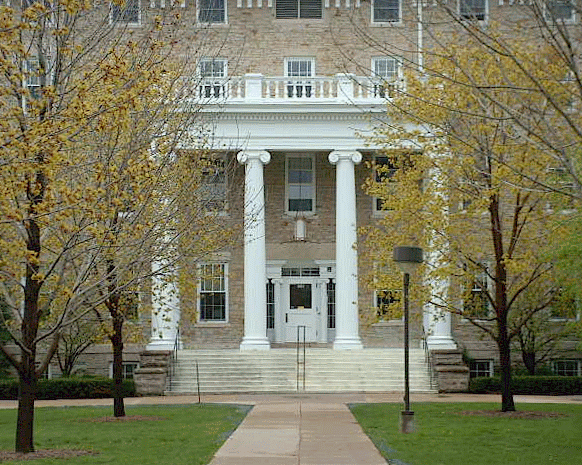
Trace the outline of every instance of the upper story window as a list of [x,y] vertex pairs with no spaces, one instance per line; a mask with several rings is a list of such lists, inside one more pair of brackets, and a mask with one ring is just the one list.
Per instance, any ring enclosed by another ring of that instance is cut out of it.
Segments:
[[473,21],[485,21],[487,18],[487,0],[459,0],[459,16],[463,19]]
[[225,97],[226,95],[227,60],[222,58],[202,58],[199,63],[198,69],[201,80],[199,87],[199,93],[201,98],[218,98]]
[[322,0],[276,0],[276,19],[322,19]]
[[135,25],[140,24],[141,19],[140,8],[140,0],[127,0],[121,4],[111,2],[110,6],[111,20],[112,23],[129,24],[133,24]]
[[390,97],[400,76],[400,61],[393,57],[378,57],[372,59],[372,68],[374,80],[374,96],[384,98]]
[[547,0],[545,4],[544,13],[545,11],[546,20],[550,22],[561,22],[570,23],[575,21],[575,11],[574,4],[572,0]]
[[392,23],[401,21],[401,9],[400,0],[372,0],[372,23]]
[[24,86],[28,91],[31,99],[36,99],[40,98],[41,90],[41,71],[39,61],[37,57],[25,60],[24,65]]
[[487,268],[485,264],[466,266],[467,274],[467,284],[464,289],[463,310],[463,314],[470,318],[487,318],[490,314],[488,287],[489,283]]
[[298,97],[312,97],[312,85],[311,81],[303,78],[312,77],[315,75],[315,63],[313,58],[286,58],[285,63],[285,76],[288,77],[294,78],[287,83],[287,93],[289,98]]
[[200,23],[217,24],[225,24],[227,16],[226,5],[226,0],[199,0],[198,15],[198,20]]
[[[373,160],[374,178],[376,183],[381,184],[389,182],[393,182],[393,178],[397,171],[397,167],[395,161],[388,156],[380,155],[376,155]],[[379,197],[374,197],[373,204],[374,212],[377,213],[387,210],[384,206],[384,201]]]
[[216,156],[205,160],[205,164],[202,170],[202,176],[200,190],[202,202],[206,211],[220,213],[226,212],[227,206],[227,186],[226,161],[224,157]]
[[314,157],[311,155],[289,155],[286,160],[287,190],[287,207],[286,209],[288,213],[296,213],[300,212],[307,213],[313,213],[315,210],[315,174]]

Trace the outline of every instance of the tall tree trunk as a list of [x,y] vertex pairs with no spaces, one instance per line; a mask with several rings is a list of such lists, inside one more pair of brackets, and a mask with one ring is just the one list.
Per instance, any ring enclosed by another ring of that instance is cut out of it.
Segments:
[[15,447],[16,452],[25,453],[34,452],[33,436],[34,416],[34,404],[36,396],[37,380],[35,370],[34,352],[31,357],[29,354],[23,354],[22,359],[22,369],[19,373],[19,387],[18,406],[17,423]]
[[511,349],[509,340],[507,336],[507,328],[505,324],[500,324],[500,333],[497,341],[500,358],[501,380],[501,388],[502,404],[501,408],[502,412],[508,412],[516,410],[513,397],[513,393],[511,387]]
[[533,377],[536,373],[536,356],[535,352],[531,352],[526,350],[527,349],[522,349],[522,358],[524,365],[526,368],[530,376],[531,374]]
[[117,316],[113,318],[113,334],[111,338],[113,353],[113,372],[114,388],[113,392],[114,398],[114,417],[122,417],[126,415],[124,406],[123,385],[123,346],[124,348],[122,331],[123,327],[123,317]]

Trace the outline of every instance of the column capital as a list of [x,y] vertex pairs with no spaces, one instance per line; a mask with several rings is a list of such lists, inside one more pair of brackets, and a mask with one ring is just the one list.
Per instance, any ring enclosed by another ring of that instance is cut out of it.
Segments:
[[328,157],[330,163],[335,165],[341,160],[346,160],[350,161],[354,164],[359,164],[362,160],[362,154],[357,151],[347,151],[337,150],[330,153]]
[[246,164],[252,160],[259,160],[264,166],[270,162],[271,156],[269,152],[262,150],[242,150],[237,155],[237,160],[242,164]]

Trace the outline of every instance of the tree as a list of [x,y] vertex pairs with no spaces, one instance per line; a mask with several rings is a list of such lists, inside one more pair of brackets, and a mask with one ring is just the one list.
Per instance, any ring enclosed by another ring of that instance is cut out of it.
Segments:
[[[552,183],[547,169],[553,166],[554,158],[507,115],[511,112],[532,112],[545,106],[545,95],[518,91],[527,87],[523,80],[522,65],[529,62],[528,74],[538,78],[559,80],[562,71],[552,63],[552,50],[532,47],[523,40],[515,39],[513,47],[523,58],[517,67],[512,57],[502,57],[494,50],[487,53],[479,43],[473,43],[464,36],[457,41],[450,37],[446,54],[432,56],[429,65],[432,75],[408,75],[406,92],[395,97],[388,107],[389,124],[379,130],[376,142],[384,144],[391,172],[389,177],[375,176],[367,182],[368,192],[382,200],[386,215],[368,234],[367,244],[373,256],[382,257],[387,261],[394,245],[417,243],[428,252],[429,260],[424,269],[426,280],[425,297],[429,304],[464,318],[495,340],[500,357],[502,392],[502,411],[515,411],[511,386],[511,342],[529,322],[551,302],[556,288],[549,286],[546,293],[538,295],[534,305],[520,306],[524,294],[538,284],[552,279],[553,264],[540,253],[540,245],[563,233],[558,220],[564,213],[551,204],[552,197],[549,191],[539,186]],[[483,88],[492,96],[483,98]],[[379,166],[376,171],[386,172],[386,167]]]
[[[1,6],[0,58],[0,141],[0,289],[10,315],[9,323],[10,341],[20,349],[20,358],[11,354],[3,342],[0,349],[18,373],[20,386],[15,449],[19,452],[33,452],[34,403],[38,376],[45,371],[58,347],[63,328],[83,319],[86,314],[107,308],[110,317],[100,317],[116,353],[115,385],[119,385],[124,321],[128,308],[122,295],[152,277],[151,262],[168,255],[167,226],[171,226],[170,241],[177,242],[184,234],[204,236],[205,217],[175,217],[176,208],[185,194],[175,197],[179,187],[186,187],[186,182],[175,182],[192,171],[198,173],[193,180],[200,180],[203,162],[180,173],[174,149],[178,143],[188,143],[182,135],[193,129],[197,106],[180,104],[180,99],[196,82],[180,79],[186,67],[194,68],[196,55],[186,46],[175,54],[178,17],[170,9],[167,18],[151,17],[138,29],[128,29],[124,23],[126,4],[57,1],[53,2],[23,2],[23,9]],[[118,408],[120,395],[116,393],[116,414],[124,414]],[[48,345],[46,353],[40,354],[39,345]],[[209,246],[223,242],[200,240]],[[174,251],[169,263],[177,261]]]

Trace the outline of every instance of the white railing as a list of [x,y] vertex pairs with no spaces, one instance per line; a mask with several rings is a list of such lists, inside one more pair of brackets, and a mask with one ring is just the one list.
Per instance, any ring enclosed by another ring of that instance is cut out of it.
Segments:
[[402,80],[388,82],[368,77],[363,77],[347,74],[338,74],[334,76],[294,77],[266,77],[260,74],[247,74],[242,77],[234,77],[222,80],[212,79],[204,79],[189,88],[194,87],[193,92],[189,92],[189,96],[200,103],[216,103],[222,101],[230,103],[241,102],[299,101],[310,102],[317,102],[328,101],[333,102],[370,101],[370,103],[377,103],[394,97],[396,93],[405,89]]

